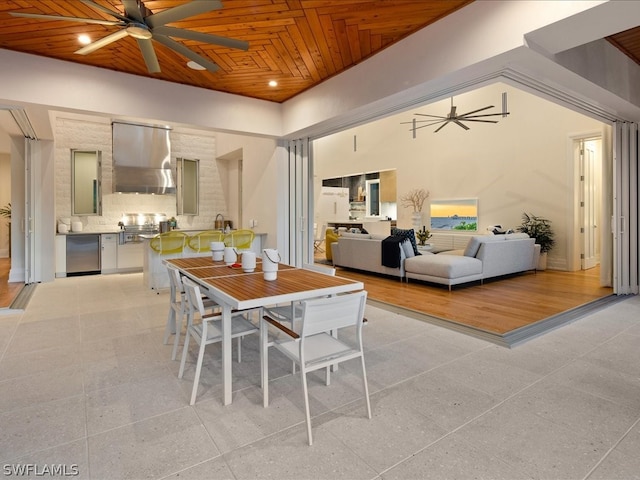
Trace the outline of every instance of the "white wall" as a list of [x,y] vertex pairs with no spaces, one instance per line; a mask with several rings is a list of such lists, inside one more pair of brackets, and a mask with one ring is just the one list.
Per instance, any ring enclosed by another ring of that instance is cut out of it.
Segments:
[[[453,98],[459,114],[489,105],[497,106],[489,113],[498,113],[501,107],[501,93],[507,90],[510,115],[496,124],[468,123],[470,130],[466,131],[454,124],[449,124],[436,134],[437,125],[417,130],[415,140],[409,130],[411,126],[400,123],[412,120],[414,112],[445,116],[450,111],[450,99],[314,141],[315,173],[317,181],[338,176],[396,168],[398,197],[415,188],[424,188],[431,193],[430,199],[479,198],[479,228],[483,230],[490,225],[500,224],[507,228],[517,227],[524,211],[552,219],[558,245],[549,253],[549,268],[566,269],[573,239],[573,219],[574,184],[572,160],[567,147],[570,136],[582,132],[601,131],[604,124],[503,84],[497,84]],[[412,226],[410,209],[398,207],[398,226],[408,228]],[[423,210],[424,224],[429,225],[428,200]],[[357,135],[357,152],[353,151],[353,135]]]
[[277,223],[277,174],[276,151],[277,144],[275,140],[266,138],[217,133],[218,156],[220,157],[241,149],[243,166],[242,177],[242,220],[240,225],[233,224],[236,228],[251,228],[249,221],[254,219],[258,224],[253,228],[256,232],[267,233],[266,246],[270,248],[276,247]]

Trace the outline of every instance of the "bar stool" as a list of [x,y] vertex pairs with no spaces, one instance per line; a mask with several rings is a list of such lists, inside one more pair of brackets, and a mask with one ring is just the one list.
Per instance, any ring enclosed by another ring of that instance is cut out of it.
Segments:
[[210,253],[210,242],[223,242],[225,235],[223,232],[214,230],[208,230],[206,231],[200,232],[194,235],[190,236],[187,243],[190,249],[197,253]]

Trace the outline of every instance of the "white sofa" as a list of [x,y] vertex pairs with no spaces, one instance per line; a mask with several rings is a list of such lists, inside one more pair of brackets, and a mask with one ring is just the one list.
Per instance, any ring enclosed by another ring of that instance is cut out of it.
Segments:
[[355,234],[346,233],[339,237],[338,241],[331,244],[333,262],[334,266],[338,266],[398,277],[402,280],[405,275],[404,264],[406,259],[403,249],[399,247],[400,255],[400,268],[392,268],[384,266],[381,261],[382,242],[388,235],[381,235]]
[[464,250],[417,256],[405,259],[404,266],[407,279],[413,279],[442,284],[450,286],[475,281],[531,270],[535,270],[539,255],[539,245],[535,245],[534,240],[524,233],[501,235],[483,235],[471,236]]

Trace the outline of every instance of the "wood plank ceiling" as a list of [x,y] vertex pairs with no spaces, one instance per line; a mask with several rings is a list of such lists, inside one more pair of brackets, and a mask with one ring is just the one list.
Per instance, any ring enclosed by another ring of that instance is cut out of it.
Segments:
[[[216,73],[194,70],[186,66],[187,58],[157,42],[153,42],[162,72],[149,74],[134,38],[126,36],[87,55],[74,54],[81,47],[77,35],[88,34],[93,42],[117,31],[120,27],[65,21],[12,17],[11,12],[80,17],[107,20],[116,20],[103,10],[80,0],[0,0],[0,48],[49,57],[172,82],[277,102],[282,102],[355,65],[392,44],[469,4],[474,0],[224,0],[222,8],[174,22],[169,26],[248,41],[250,48],[246,51],[210,45],[191,40],[175,40],[221,67]],[[606,38],[610,42],[640,65],[640,27]],[[144,5],[154,14],[189,2],[185,0],[145,0]],[[94,0],[99,6],[124,15],[125,11],[121,0]],[[278,81],[278,87],[268,87],[268,81]],[[194,0],[200,2],[211,2],[215,0]]]
[[[107,13],[79,0],[0,0],[0,48],[49,57],[172,82],[277,102],[282,102],[351,67],[414,32],[469,4],[471,0],[225,0],[222,8],[174,22],[169,26],[248,41],[250,48],[246,51],[210,45],[191,40],[174,39],[221,67],[216,73],[193,70],[186,66],[188,59],[157,42],[153,43],[162,72],[152,74],[148,72],[135,38],[126,36],[87,55],[74,54],[80,47],[77,35],[86,34],[94,41],[115,32],[122,27],[97,25],[70,21],[12,17],[9,12],[68,16],[107,20],[117,20]],[[145,0],[144,5],[154,14],[189,2],[183,0]],[[124,16],[126,12],[120,0],[93,0],[100,5]],[[270,80],[278,81],[278,86],[274,88],[267,86]]]

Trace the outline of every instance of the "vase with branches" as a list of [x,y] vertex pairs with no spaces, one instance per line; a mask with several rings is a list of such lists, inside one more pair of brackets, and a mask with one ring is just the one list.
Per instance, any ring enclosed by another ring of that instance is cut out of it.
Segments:
[[422,211],[425,200],[429,197],[430,193],[421,188],[419,189],[414,189],[408,192],[404,195],[400,197],[400,202],[403,207],[407,208],[412,207],[414,213],[418,213]]

